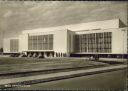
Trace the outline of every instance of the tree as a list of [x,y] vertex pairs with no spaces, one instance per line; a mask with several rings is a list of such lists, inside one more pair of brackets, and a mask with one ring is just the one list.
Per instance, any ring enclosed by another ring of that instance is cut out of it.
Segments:
[[0,48],[0,52],[3,52],[3,48]]

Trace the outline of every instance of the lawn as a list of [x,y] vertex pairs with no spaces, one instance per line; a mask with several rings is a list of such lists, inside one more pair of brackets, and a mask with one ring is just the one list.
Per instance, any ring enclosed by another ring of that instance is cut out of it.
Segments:
[[100,66],[104,66],[108,65],[108,64],[100,62],[90,61],[84,60],[86,59],[70,58],[58,58],[48,59],[44,59],[28,58],[19,58],[5,57],[7,58],[3,57],[0,57],[0,73],[15,72],[29,71],[42,70],[56,69],[69,68],[84,67],[88,67],[92,66],[90,67]]
[[44,62],[66,62],[69,61],[71,62],[74,61],[72,62],[77,61],[85,61],[85,59],[81,59],[69,58],[44,58],[46,59],[40,58],[25,58],[11,57],[0,57],[0,65],[11,64],[22,64],[31,63]]

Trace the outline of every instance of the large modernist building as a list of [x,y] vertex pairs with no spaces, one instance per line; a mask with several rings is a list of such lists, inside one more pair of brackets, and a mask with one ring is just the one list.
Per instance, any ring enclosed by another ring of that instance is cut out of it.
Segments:
[[98,21],[94,22],[84,23],[69,25],[60,26],[56,27],[45,28],[41,28],[29,30],[24,30],[18,37],[6,38],[4,40],[4,53],[24,53],[28,56],[35,56],[42,55],[46,57],[54,57],[73,56],[84,56],[98,54],[102,56],[115,56],[116,54],[116,57],[122,55],[122,54],[126,54],[127,56],[128,50],[128,31],[126,26],[122,23],[120,19],[114,19],[112,20]]

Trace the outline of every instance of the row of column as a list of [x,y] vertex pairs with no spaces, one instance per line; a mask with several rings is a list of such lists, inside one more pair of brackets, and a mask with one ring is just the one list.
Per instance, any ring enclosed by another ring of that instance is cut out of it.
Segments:
[[28,53],[27,56],[28,57],[36,57],[41,58],[39,57],[45,58],[58,57],[68,57],[69,55],[65,53],[51,52],[37,52],[39,53],[35,52],[30,52],[32,53]]

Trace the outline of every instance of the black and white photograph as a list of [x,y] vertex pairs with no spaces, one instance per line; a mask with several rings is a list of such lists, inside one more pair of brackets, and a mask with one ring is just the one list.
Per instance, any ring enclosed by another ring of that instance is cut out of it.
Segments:
[[1,0],[0,3],[0,90],[41,90],[45,91],[49,90],[68,91],[84,91],[88,90],[90,91],[94,90],[101,91],[127,91],[128,85],[127,63],[128,61],[128,2],[126,1],[56,1],[24,0]]

